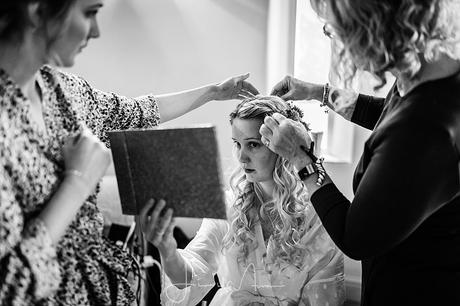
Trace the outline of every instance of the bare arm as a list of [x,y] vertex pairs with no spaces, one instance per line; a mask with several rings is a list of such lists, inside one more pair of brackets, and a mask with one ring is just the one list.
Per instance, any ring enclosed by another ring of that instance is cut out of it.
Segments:
[[173,235],[174,226],[175,226],[173,218],[172,220],[173,211],[169,208],[161,217],[161,212],[165,207],[167,203],[163,200],[159,200],[156,205],[154,200],[152,199],[143,207],[140,213],[140,225],[146,239],[158,248],[161,257],[164,270],[174,285],[180,289],[187,287],[187,284],[190,284],[192,277],[192,273],[190,268],[186,263],[182,256],[177,249],[177,243]]
[[81,111],[80,115],[87,125],[103,142],[108,143],[107,131],[116,130],[147,128],[157,126],[161,122],[172,120],[213,100],[221,100],[242,99],[258,94],[257,89],[245,79],[249,78],[249,73],[232,77],[220,82],[184,91],[159,95],[150,94],[133,98],[126,97],[113,93],[101,91],[94,88],[85,80],[76,76],[67,73],[57,72],[58,82],[64,87],[64,91],[70,96],[80,97],[84,98],[73,101]]
[[156,98],[161,116],[161,121],[164,122],[174,119],[189,112],[199,107],[212,100],[219,100],[242,99],[258,94],[257,88],[245,80],[250,76],[248,74],[238,76],[229,78],[220,83],[212,84],[189,90],[173,93],[161,95],[157,95]]
[[181,116],[207,103],[208,102],[216,99],[217,91],[216,85],[207,85],[202,87],[180,92],[160,95],[155,96],[161,116],[161,122],[163,123]]

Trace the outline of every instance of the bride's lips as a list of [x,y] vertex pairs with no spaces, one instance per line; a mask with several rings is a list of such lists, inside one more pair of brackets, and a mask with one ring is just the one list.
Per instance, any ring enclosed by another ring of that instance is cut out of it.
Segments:
[[255,171],[256,170],[250,169],[244,169],[245,173],[251,173]]

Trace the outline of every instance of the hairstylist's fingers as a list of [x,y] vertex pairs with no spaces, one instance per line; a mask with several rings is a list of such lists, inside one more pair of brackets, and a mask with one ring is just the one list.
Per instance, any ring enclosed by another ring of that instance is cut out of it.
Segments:
[[282,99],[286,101],[289,100],[295,100],[294,93],[295,95],[295,90],[292,89],[288,91],[288,92],[281,96]]
[[280,96],[280,97],[286,93],[288,91],[289,91],[289,83],[290,76],[285,76],[281,81],[276,84],[275,85],[272,90],[270,94],[271,95]]
[[287,118],[283,115],[279,113],[275,113],[273,114],[272,114],[271,118],[277,122],[279,124],[280,124],[285,120],[287,120]]
[[[272,135],[273,137],[273,132],[269,127],[264,124],[262,124],[259,130],[259,132],[264,140],[261,139],[261,141],[265,144],[266,141],[271,139]],[[265,139],[265,143],[264,141]]]
[[270,148],[270,139],[264,136],[261,137],[261,142],[268,148]]
[[281,97],[286,91],[286,90],[283,86],[285,85],[280,84],[280,85],[278,84],[276,85],[275,86],[270,93],[270,95],[274,96],[278,96]]
[[279,124],[280,123],[271,116],[266,116],[264,119],[264,125],[268,127],[272,132],[276,129],[278,128]]

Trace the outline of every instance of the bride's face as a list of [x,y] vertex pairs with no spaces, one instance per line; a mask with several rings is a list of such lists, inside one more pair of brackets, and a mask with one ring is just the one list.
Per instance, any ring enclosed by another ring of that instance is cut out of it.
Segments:
[[232,125],[232,138],[235,144],[237,156],[238,160],[246,175],[246,179],[251,182],[256,182],[260,183],[265,182],[273,182],[273,173],[275,166],[277,155],[265,146],[261,141],[261,136],[259,132],[259,129],[262,123],[259,119],[246,119],[234,118]]

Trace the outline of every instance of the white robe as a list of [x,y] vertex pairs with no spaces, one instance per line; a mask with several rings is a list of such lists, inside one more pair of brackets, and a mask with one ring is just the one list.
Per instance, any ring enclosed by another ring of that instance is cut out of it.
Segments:
[[162,272],[162,305],[197,305],[214,285],[214,274],[217,273],[221,287],[211,301],[210,306],[245,305],[286,305],[331,306],[342,305],[345,299],[343,255],[334,244],[322,225],[312,206],[310,204],[306,210],[307,221],[311,227],[302,239],[302,243],[307,246],[307,254],[304,260],[304,265],[300,271],[293,265],[286,265],[279,267],[273,266],[271,274],[266,271],[263,259],[268,249],[272,247],[271,239],[265,246],[262,230],[260,223],[256,224],[255,231],[258,247],[249,254],[246,267],[237,262],[238,249],[233,247],[222,253],[223,239],[229,228],[229,222],[225,220],[205,219],[195,237],[184,250],[178,250],[192,270],[192,282],[184,289],[179,289],[173,285],[167,276]]

